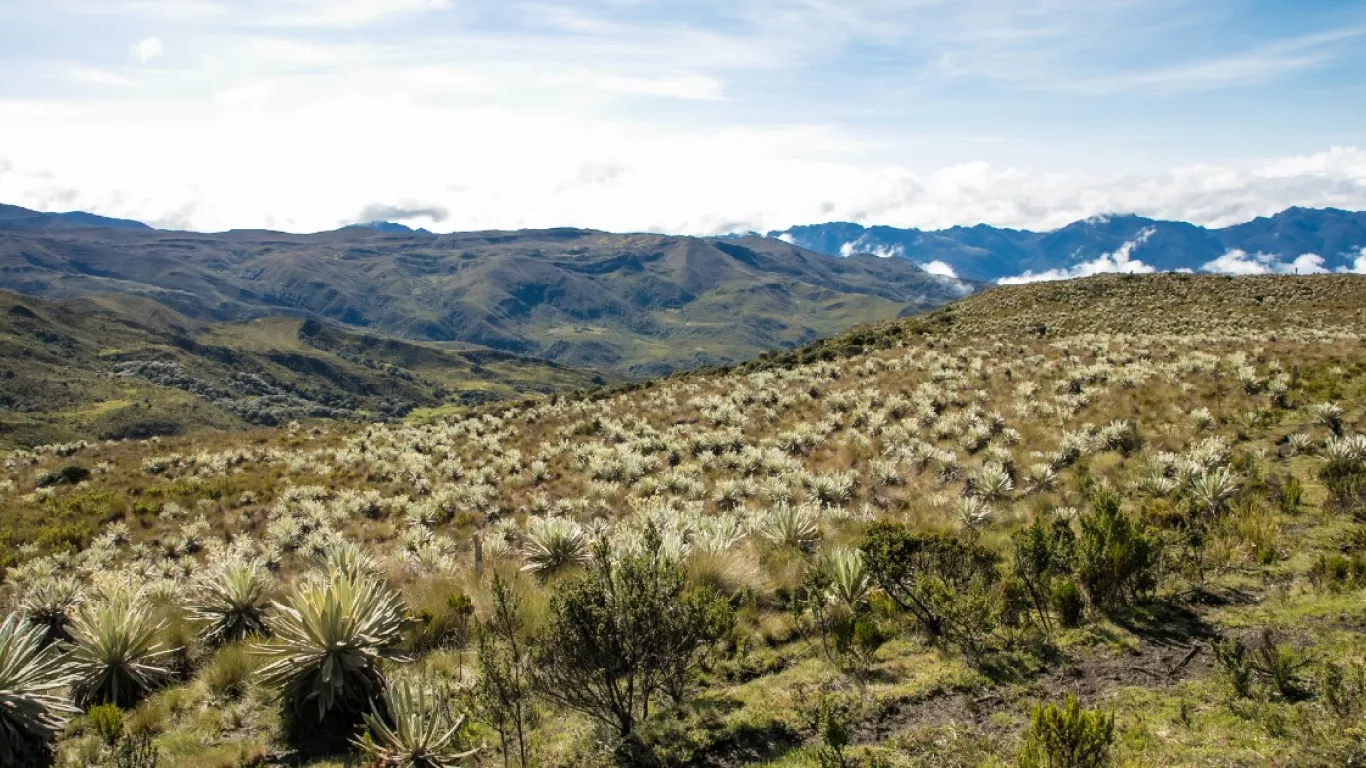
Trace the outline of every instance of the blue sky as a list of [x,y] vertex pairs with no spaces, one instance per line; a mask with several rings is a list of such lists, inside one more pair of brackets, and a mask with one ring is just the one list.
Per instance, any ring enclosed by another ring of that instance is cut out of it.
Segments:
[[1223,225],[1298,204],[1366,209],[1366,2],[999,0],[583,0],[3,0],[0,4],[0,201],[49,210],[79,208],[185,228],[267,227],[308,232],[379,215],[441,230],[567,225],[704,234],[735,229],[767,229],[834,219],[922,227],[980,223],[1048,229],[1095,213],[1123,211]]

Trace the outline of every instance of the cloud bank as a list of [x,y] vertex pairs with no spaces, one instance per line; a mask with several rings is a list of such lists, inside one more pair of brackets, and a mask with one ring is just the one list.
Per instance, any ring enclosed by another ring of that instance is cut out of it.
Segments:
[[1133,252],[1149,239],[1156,231],[1150,227],[1140,231],[1133,240],[1125,242],[1113,252],[1104,254],[1093,260],[1080,263],[1069,268],[1053,269],[1038,273],[1028,271],[1018,276],[1002,278],[997,283],[1007,285],[1060,280],[1083,277],[1106,273],[1151,273],[1155,271],[1153,267],[1132,256]]

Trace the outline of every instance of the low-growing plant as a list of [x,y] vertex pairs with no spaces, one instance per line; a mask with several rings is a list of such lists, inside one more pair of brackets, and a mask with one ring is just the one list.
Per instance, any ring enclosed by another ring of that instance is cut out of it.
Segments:
[[1242,641],[1236,638],[1216,640],[1212,647],[1215,659],[1225,680],[1237,698],[1250,698],[1253,694],[1254,671],[1248,648]]
[[79,607],[71,626],[73,645],[70,654],[71,668],[76,677],[71,688],[78,704],[86,707],[109,702],[125,708],[133,706],[146,694],[164,682],[172,673],[165,664],[175,649],[161,648],[156,638],[165,623],[156,621],[147,605],[122,592],[101,604],[87,603]]
[[113,747],[124,734],[124,713],[117,705],[112,703],[94,706],[86,713],[86,722],[88,729],[98,736],[106,745]]
[[1309,578],[1319,589],[1336,590],[1353,587],[1366,582],[1366,557],[1355,553],[1349,555],[1338,553],[1321,554],[1310,569]]
[[1110,764],[1110,752],[1115,736],[1114,714],[1082,708],[1075,696],[1068,695],[1061,707],[1056,704],[1038,705],[1033,709],[1018,760],[1019,768],[1099,768]]
[[367,575],[349,575],[333,568],[324,576],[306,577],[293,591],[286,603],[274,603],[274,614],[267,622],[273,638],[258,645],[258,652],[271,662],[259,672],[263,683],[278,688],[287,709],[297,716],[314,709],[319,722],[332,712],[357,715],[369,709],[384,687],[379,661],[395,657],[405,620],[405,609],[397,594],[377,578]]
[[217,645],[237,642],[252,636],[263,634],[266,630],[265,616],[268,606],[265,574],[259,563],[232,563],[223,567],[200,585],[196,593],[194,618],[202,625],[202,635],[206,644]]
[[245,645],[240,643],[221,647],[199,676],[211,694],[222,699],[236,699],[242,697],[248,688],[257,668],[257,659]]
[[355,741],[356,746],[380,768],[448,768],[462,763],[481,752],[478,748],[468,749],[464,743],[467,715],[453,716],[450,693],[404,682],[387,686],[383,694],[384,715],[376,707],[363,716],[367,730],[365,735]]
[[1268,686],[1271,691],[1281,698],[1292,701],[1303,697],[1305,693],[1301,671],[1312,664],[1313,660],[1292,645],[1276,643],[1273,631],[1269,628],[1263,630],[1258,641],[1251,649],[1251,664],[1254,671]]
[[0,625],[0,765],[13,766],[41,765],[48,760],[52,743],[70,715],[78,711],[61,695],[64,688],[72,682],[73,676],[64,670],[63,658],[56,648],[44,644],[45,628],[25,621],[15,614],[9,614]]
[[133,735],[126,735],[118,741],[113,750],[113,760],[114,768],[158,768],[160,760],[160,753],[151,733],[141,733]]
[[1340,718],[1347,720],[1354,720],[1366,713],[1366,665],[1358,661],[1345,664],[1327,662],[1321,663],[1317,680],[1317,695],[1327,709]]
[[42,626],[44,630],[44,643],[48,644],[60,640],[70,640],[69,627],[73,610],[80,599],[82,590],[80,582],[72,577],[58,577],[43,580],[30,586],[25,593],[19,609],[30,623]]

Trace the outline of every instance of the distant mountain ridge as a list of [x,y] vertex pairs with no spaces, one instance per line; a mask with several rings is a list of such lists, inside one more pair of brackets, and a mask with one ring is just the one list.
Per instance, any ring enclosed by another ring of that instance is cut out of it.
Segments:
[[84,212],[51,213],[34,211],[16,206],[0,204],[0,230],[9,229],[64,229],[87,228],[110,228],[151,230],[152,228],[141,222],[130,220],[106,217]]
[[0,288],[48,298],[72,298],[98,293],[119,293],[153,299],[192,319],[222,323],[281,314],[309,317],[412,340],[472,344],[572,366],[643,376],[748,359],[766,351],[792,347],[866,323],[933,308],[976,290],[973,284],[929,274],[908,261],[864,256],[837,260],[777,240],[760,238],[701,238],[564,229],[436,234],[390,225],[361,225],[308,235],[243,230],[213,234],[115,226],[81,227],[62,215],[30,212],[0,218]]
[[904,257],[932,271],[978,282],[1017,278],[1070,277],[1109,271],[1210,271],[1254,273],[1360,270],[1366,266],[1366,212],[1292,207],[1278,214],[1227,227],[1211,229],[1184,222],[1159,220],[1133,215],[1096,216],[1045,233],[980,225],[931,231],[839,222],[800,226],[768,232],[767,236],[832,256],[862,253]]

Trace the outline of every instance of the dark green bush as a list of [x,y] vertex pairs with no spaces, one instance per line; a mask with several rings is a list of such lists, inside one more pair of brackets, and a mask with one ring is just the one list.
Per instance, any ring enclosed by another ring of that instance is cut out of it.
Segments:
[[986,650],[1000,610],[998,555],[977,543],[953,535],[912,533],[899,523],[879,522],[870,527],[861,545],[870,578],[902,609],[910,612],[930,638],[950,641],[971,658],[979,659]]
[[1160,539],[1146,525],[1121,512],[1119,500],[1112,492],[1103,491],[1096,494],[1089,511],[1081,520],[1081,535],[1079,540],[1077,576],[1092,606],[1101,611],[1118,611],[1149,598],[1157,585],[1162,546]]
[[36,484],[39,489],[59,485],[75,485],[88,479],[91,473],[89,469],[78,465],[67,465],[58,470],[44,474],[37,479]]
[[1075,581],[1070,580],[1060,581],[1054,586],[1050,599],[1052,607],[1062,625],[1066,627],[1075,627],[1080,625],[1085,609],[1085,599]]
[[636,728],[650,718],[653,705],[663,698],[677,702],[685,697],[707,649],[730,631],[735,615],[729,603],[710,589],[685,591],[685,571],[663,553],[661,535],[650,525],[641,552],[615,556],[606,542],[597,543],[590,572],[559,587],[552,599],[550,622],[540,639],[533,676],[538,693],[553,703],[583,714],[611,728],[621,740],[622,749],[631,754],[636,742]]
[[1023,586],[1034,611],[1045,630],[1052,630],[1053,598],[1059,579],[1071,574],[1076,554],[1076,538],[1066,521],[1041,514],[1036,516],[1031,525],[1017,533],[1013,539],[1014,555],[1013,560],[1015,574]]

